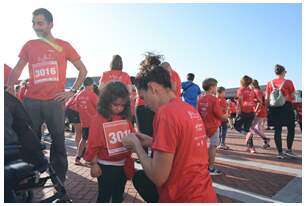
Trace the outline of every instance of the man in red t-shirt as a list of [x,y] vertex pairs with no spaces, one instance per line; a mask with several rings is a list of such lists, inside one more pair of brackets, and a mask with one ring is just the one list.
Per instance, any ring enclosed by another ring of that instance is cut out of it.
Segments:
[[198,101],[198,110],[205,125],[205,129],[209,140],[209,168],[208,168],[210,175],[220,175],[223,173],[218,169],[214,165],[216,153],[216,149],[219,143],[219,127],[222,121],[226,121],[228,117],[227,113],[223,113],[222,108],[216,96],[217,86],[217,80],[213,78],[208,78],[203,81],[202,86],[205,92],[205,94],[199,96]]
[[[68,165],[64,137],[64,101],[69,99],[79,87],[86,77],[87,71],[78,54],[72,46],[67,42],[53,37],[51,30],[53,27],[53,18],[51,13],[43,7],[34,11],[32,20],[33,24],[33,28],[37,35],[38,39],[28,41],[23,47],[19,55],[20,59],[10,75],[8,85],[8,91],[13,94],[14,85],[18,80],[25,66],[28,64],[29,70],[29,86],[24,101],[24,105],[33,122],[34,131],[39,134],[41,123],[46,122],[52,138],[52,144],[50,154],[50,161],[60,179],[64,182]],[[71,62],[79,72],[78,77],[74,83],[72,90],[68,92],[64,91],[66,76],[67,60]]]
[[[136,76],[136,86],[139,92],[140,97],[144,99],[146,105],[152,110],[156,112],[153,123],[154,133],[153,138],[143,134],[131,134],[122,138],[123,144],[137,153],[145,173],[148,177],[156,186],[159,194],[159,202],[217,202],[216,194],[212,186],[212,181],[208,171],[208,157],[205,127],[199,113],[190,105],[178,98],[172,89],[169,73],[162,66],[155,66],[150,69],[144,69]],[[153,158],[148,157],[143,148],[144,144],[152,146],[153,152]]]
[[89,135],[89,129],[90,123],[93,117],[95,116],[96,112],[96,108],[98,100],[98,96],[94,93],[93,88],[93,79],[89,77],[88,77],[84,80],[83,84],[85,88],[80,92],[78,94],[76,97],[76,107],[78,111],[80,116],[80,120],[82,131],[82,138],[80,142],[78,147],[77,156],[75,160],[75,164],[80,165],[80,160],[83,156],[85,152],[86,143]]

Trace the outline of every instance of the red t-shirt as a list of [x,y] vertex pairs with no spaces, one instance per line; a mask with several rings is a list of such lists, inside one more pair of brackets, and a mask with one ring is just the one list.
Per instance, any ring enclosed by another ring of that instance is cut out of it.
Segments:
[[178,74],[175,70],[172,69],[171,71],[170,78],[171,76],[171,81],[175,83],[176,87],[176,95],[177,97],[181,97],[181,80]]
[[76,98],[77,110],[79,112],[81,125],[82,128],[88,128],[90,125],[91,120],[93,120],[93,118],[97,112],[96,109],[98,100],[98,96],[90,89],[89,88],[85,88],[79,93],[78,94]]
[[121,138],[125,135],[135,131],[131,122],[123,119],[123,118],[117,115],[112,117],[112,121],[109,121],[102,116],[98,113],[92,117],[95,121],[92,121],[89,128],[89,136],[88,140],[87,149],[84,159],[90,162],[96,155],[100,160],[113,161],[119,161],[124,159],[130,157],[131,153],[125,148],[123,146],[121,142]]
[[159,196],[159,202],[217,202],[216,194],[212,186],[212,181],[208,171],[208,158],[207,141],[203,122],[198,112],[190,105],[181,101],[181,99],[177,98],[172,100],[168,103],[160,107],[156,113],[153,123],[154,133],[152,147],[154,151],[159,151],[174,154],[174,157],[171,170],[168,179],[162,186],[158,188]]
[[236,113],[237,109],[237,106],[235,102],[231,101],[230,104],[230,112],[231,114]]
[[268,117],[267,116],[267,108],[265,104],[265,99],[263,93],[260,89],[254,89],[254,91],[256,98],[261,100],[262,102],[260,103],[258,111],[256,112],[256,116],[262,118]]
[[[290,80],[286,80],[286,81],[283,86],[281,90],[284,96],[287,97],[287,101],[292,102],[294,100],[291,94],[295,92],[295,88],[293,82]],[[283,78],[278,78],[273,80],[272,79],[274,87],[279,88],[285,79]],[[273,89],[271,83],[272,82],[268,82],[266,88],[266,92],[269,96],[272,91]]]
[[254,112],[255,102],[255,94],[253,90],[248,87],[242,87],[238,89],[237,93],[237,97],[240,98],[242,97],[242,105],[240,105],[241,107],[241,112],[250,113],[250,112]]
[[67,60],[71,62],[78,61],[80,57],[73,47],[69,43],[59,39],[56,39],[56,43],[62,47],[63,51],[59,52],[47,43],[41,40],[31,40],[26,43],[23,47],[19,55],[20,58],[28,62],[29,72],[29,87],[26,96],[33,99],[44,100],[49,100],[54,98],[57,93],[65,91],[64,90],[66,80],[66,76]]
[[7,85],[7,82],[10,74],[12,70],[7,64],[4,64],[4,85]]
[[218,100],[218,101],[221,107],[223,114],[226,114],[227,112],[227,103],[225,98],[223,97],[224,98],[218,97],[217,96]]
[[112,71],[107,71],[103,72],[103,73],[99,81],[100,85],[102,83],[106,84],[108,81],[115,80],[121,81],[123,83],[127,86],[132,84],[130,78],[130,76],[125,72],[117,70],[110,70]]
[[209,94],[204,94],[199,96],[198,101],[198,111],[200,114],[204,123],[205,123],[205,129],[208,137],[212,137],[214,135],[221,124],[222,120],[223,113],[217,97],[214,96]]

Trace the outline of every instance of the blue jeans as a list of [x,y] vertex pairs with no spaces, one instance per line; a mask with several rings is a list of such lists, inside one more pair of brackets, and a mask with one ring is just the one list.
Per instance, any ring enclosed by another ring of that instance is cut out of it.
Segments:
[[219,134],[220,144],[224,145],[225,144],[225,140],[227,132],[228,127],[227,122],[222,122],[222,123],[219,128]]

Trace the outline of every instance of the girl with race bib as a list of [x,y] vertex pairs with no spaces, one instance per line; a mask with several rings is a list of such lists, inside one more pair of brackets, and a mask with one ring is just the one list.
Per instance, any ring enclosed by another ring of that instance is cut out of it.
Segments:
[[110,81],[102,89],[97,106],[97,113],[90,125],[88,143],[88,148],[85,157],[86,161],[91,161],[91,176],[98,178],[98,195],[97,202],[109,202],[111,198],[113,203],[118,203],[123,201],[123,197],[126,181],[132,177],[134,173],[134,163],[131,157],[131,153],[122,145],[121,138],[126,135],[134,131],[131,121],[131,117],[129,92],[126,86],[119,81]]

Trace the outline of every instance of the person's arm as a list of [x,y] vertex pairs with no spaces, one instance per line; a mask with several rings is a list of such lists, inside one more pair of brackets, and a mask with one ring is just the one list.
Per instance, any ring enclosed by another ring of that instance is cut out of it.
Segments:
[[162,186],[165,183],[169,176],[171,169],[174,157],[174,153],[169,153],[158,151],[154,151],[154,154],[153,159],[149,157],[145,151],[144,152],[143,146],[139,140],[135,135],[136,134],[130,134],[122,138],[122,142],[124,146],[128,148],[133,150],[137,155],[139,159],[146,174],[153,183],[158,187]]
[[[87,74],[87,70],[85,66],[81,60],[77,60],[73,62],[72,63],[79,72],[78,76],[73,85],[72,89],[75,90],[79,89],[79,88],[85,79]],[[74,95],[74,93],[70,91],[66,92],[62,92],[57,94],[55,98],[56,101],[65,101],[70,98]]]
[[27,63],[27,61],[21,58],[20,58],[13,70],[11,72],[9,76],[7,86],[7,90],[10,94],[15,95],[14,86],[18,80],[21,75],[22,72]]

